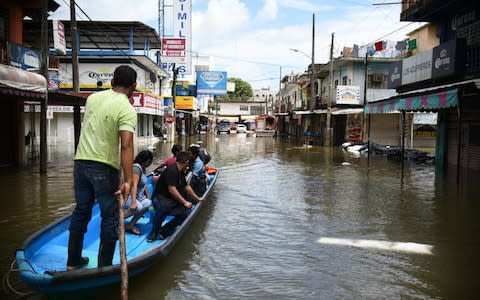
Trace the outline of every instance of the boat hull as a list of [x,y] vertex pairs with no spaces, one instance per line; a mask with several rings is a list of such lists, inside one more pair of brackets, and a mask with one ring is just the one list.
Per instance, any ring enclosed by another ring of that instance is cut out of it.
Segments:
[[[50,294],[64,293],[101,287],[120,283],[120,257],[117,244],[112,266],[97,268],[97,258],[99,243],[99,236],[101,219],[98,204],[93,209],[92,218],[89,224],[85,235],[82,256],[88,256],[90,260],[89,264],[84,268],[67,272],[66,267],[69,233],[68,229],[71,218],[71,214],[46,226],[23,241],[16,250],[16,263],[19,270],[21,279],[34,289],[43,293]],[[128,272],[130,277],[140,274],[163,259],[181,238],[206,201],[195,204],[186,220],[176,228],[175,232],[165,240],[157,240],[151,243],[147,243],[147,236],[151,229],[154,210],[150,209],[137,223],[137,227],[142,231],[142,235],[126,234],[125,239],[127,252]],[[219,174],[218,169],[215,174],[209,176],[209,183],[204,196],[205,200],[214,186]],[[168,216],[165,222],[171,221],[172,216]]]

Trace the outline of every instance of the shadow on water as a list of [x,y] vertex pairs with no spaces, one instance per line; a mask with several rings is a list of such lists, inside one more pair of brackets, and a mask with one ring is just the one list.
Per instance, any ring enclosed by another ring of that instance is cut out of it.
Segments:
[[[469,181],[462,186],[457,186],[456,175],[436,176],[432,165],[406,164],[402,175],[399,161],[390,161],[382,156],[373,155],[369,164],[364,157],[354,156],[335,148],[305,147],[270,138],[256,138],[251,135],[212,135],[208,134],[178,140],[185,148],[192,143],[200,143],[209,149],[213,158],[212,163],[223,171],[206,205],[170,255],[145,273],[129,281],[130,299],[178,299],[273,298],[277,299],[368,298],[422,298],[474,298],[477,290],[476,274],[480,266],[480,204],[478,200],[478,174],[469,175]],[[15,247],[26,237],[43,226],[71,212],[73,208],[72,153],[59,150],[50,156],[49,172],[45,177],[30,169],[0,169],[0,183],[7,208],[0,210],[1,270],[4,274],[13,258]],[[358,240],[383,245],[390,243],[415,243],[433,246],[432,255],[357,246]],[[87,296],[93,299],[118,299],[119,287],[114,286]],[[161,142],[156,144],[154,167],[170,154],[171,144]],[[319,243],[323,237],[351,243],[347,245]],[[149,146],[145,143],[138,146],[139,151]]]

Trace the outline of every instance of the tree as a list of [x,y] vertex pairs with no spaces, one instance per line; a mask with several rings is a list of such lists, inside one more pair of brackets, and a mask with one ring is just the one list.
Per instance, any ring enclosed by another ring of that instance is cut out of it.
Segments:
[[227,92],[227,95],[223,96],[219,96],[217,99],[220,101],[226,101],[230,102],[241,101],[241,102],[246,101],[253,97],[253,91],[251,85],[247,82],[239,78],[231,77],[232,78],[228,78],[228,82],[233,82],[235,85],[235,91],[233,92]]

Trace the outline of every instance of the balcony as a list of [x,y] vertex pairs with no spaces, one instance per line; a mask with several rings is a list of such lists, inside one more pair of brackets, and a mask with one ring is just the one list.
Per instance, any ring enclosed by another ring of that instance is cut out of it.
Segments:
[[451,12],[453,7],[462,7],[462,0],[453,1],[443,0],[402,0],[402,10],[400,16],[400,21],[425,22],[429,22],[437,20],[441,21],[445,19],[445,16]]

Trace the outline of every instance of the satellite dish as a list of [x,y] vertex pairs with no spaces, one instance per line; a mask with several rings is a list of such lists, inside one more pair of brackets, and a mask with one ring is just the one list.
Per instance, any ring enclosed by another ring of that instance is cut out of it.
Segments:
[[150,77],[150,81],[153,83],[155,83],[157,79],[154,73],[152,72],[150,72],[150,76],[148,77]]

